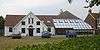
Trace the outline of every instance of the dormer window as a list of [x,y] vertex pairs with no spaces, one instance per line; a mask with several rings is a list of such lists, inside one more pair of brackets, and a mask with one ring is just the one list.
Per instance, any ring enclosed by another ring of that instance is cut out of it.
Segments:
[[22,25],[25,25],[25,21],[22,21]]
[[37,21],[36,24],[39,25],[40,25],[40,21]]
[[78,23],[80,22],[76,22],[74,23]]
[[47,23],[52,23],[49,21],[47,21]]
[[55,20],[54,23],[57,23]]
[[66,23],[68,23],[68,21],[66,20],[63,21]]
[[63,21],[59,21],[59,23],[63,23]]

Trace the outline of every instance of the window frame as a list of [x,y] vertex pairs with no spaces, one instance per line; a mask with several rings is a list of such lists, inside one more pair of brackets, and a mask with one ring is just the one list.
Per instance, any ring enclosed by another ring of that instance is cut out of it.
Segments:
[[34,22],[34,18],[31,18],[32,22],[33,25]]
[[30,24],[30,18],[28,18],[28,24]]
[[9,32],[13,32],[13,28],[11,27],[9,27]]
[[25,33],[25,28],[21,28],[21,33]]
[[36,28],[36,33],[40,33],[40,28]]
[[51,32],[51,28],[50,27],[47,29],[50,33]]
[[40,21],[38,21],[37,20],[36,25],[40,25]]
[[25,21],[20,22],[23,24],[21,25],[25,25]]

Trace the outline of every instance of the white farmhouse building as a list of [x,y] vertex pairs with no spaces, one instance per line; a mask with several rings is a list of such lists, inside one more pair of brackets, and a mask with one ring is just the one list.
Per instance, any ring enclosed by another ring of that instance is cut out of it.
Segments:
[[77,31],[75,32],[91,32],[92,27],[88,24],[83,21],[69,12],[67,11],[63,12],[61,14],[57,15],[35,15],[31,12],[26,15],[6,15],[5,28],[5,36],[9,36],[13,34],[21,34],[21,36],[41,36],[43,31],[48,31],[52,34],[54,35],[59,34],[65,34],[66,31],[70,28],[74,29],[75,30]]

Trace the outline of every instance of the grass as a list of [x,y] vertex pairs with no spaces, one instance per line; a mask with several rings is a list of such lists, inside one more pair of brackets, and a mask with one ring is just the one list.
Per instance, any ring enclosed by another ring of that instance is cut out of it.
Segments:
[[[33,46],[33,45],[38,45],[39,44],[39,45],[43,45],[45,47],[45,44],[48,46],[50,44],[50,46],[55,46],[58,45],[59,46],[59,44],[62,44],[63,42],[65,42],[64,44],[67,44],[67,46],[70,46],[74,44],[77,44],[78,43],[78,44],[83,44],[82,46],[84,47],[84,45],[87,45],[88,46],[88,44],[87,43],[89,43],[90,46],[92,44],[91,42],[95,43],[96,42],[97,44],[100,44],[100,40],[99,39],[100,39],[100,36],[95,36],[95,38],[92,36],[92,37],[83,37],[83,38],[82,37],[79,37],[79,38],[74,38],[70,40],[70,39],[67,38],[65,36],[56,36],[56,37],[49,38],[47,39],[47,38],[41,38],[41,37],[24,37],[20,39],[11,39],[11,37],[0,37],[0,50],[12,50],[15,49],[16,47],[18,47],[18,46],[21,47],[21,46],[26,46],[26,45]],[[78,45],[76,47],[79,47]],[[58,44],[56,44],[57,42]],[[63,41],[66,40],[66,41]],[[100,46],[100,45],[97,45]],[[66,43],[66,42],[68,42]],[[74,43],[74,42],[76,42]],[[83,43],[84,43],[84,44]],[[55,44],[55,45],[54,44]],[[81,46],[81,45],[80,45]],[[93,47],[94,47],[94,46]],[[58,48],[59,48],[59,47]]]
[[56,42],[52,43],[49,43],[36,45],[31,46],[27,45],[25,46],[19,46],[14,49],[17,50],[100,50],[100,36],[89,36],[91,37],[87,36],[89,37],[81,37],[73,38],[65,39],[62,41],[58,42],[54,43]]
[[0,50],[9,50],[13,49],[18,46],[21,46],[30,45],[30,46],[34,44],[35,45],[49,43],[51,43],[56,42],[54,43],[62,41],[67,38],[63,37],[65,36],[62,37],[61,35],[60,37],[56,37],[48,38],[50,39],[44,38],[44,39],[40,37],[24,37],[20,39],[11,39],[11,37],[0,37]]

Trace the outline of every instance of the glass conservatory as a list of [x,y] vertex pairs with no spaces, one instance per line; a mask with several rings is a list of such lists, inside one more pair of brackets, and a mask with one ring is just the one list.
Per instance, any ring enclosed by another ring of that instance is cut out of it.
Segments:
[[65,32],[69,30],[73,30],[77,32],[91,32],[93,28],[88,24],[83,21],[84,20],[78,19],[53,19],[54,26],[56,30],[56,31],[59,35],[60,32],[64,34]]

